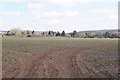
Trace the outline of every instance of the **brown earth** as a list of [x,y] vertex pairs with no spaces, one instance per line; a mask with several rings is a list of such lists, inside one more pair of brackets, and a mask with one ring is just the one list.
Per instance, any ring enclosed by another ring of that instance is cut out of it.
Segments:
[[[30,53],[26,52],[24,55],[19,52],[17,53],[20,55],[13,57],[15,56],[10,56],[10,59],[3,63],[3,78],[9,78],[13,77],[20,78],[106,78],[117,77],[118,69],[117,58],[118,54],[117,50],[108,50],[106,49],[98,51],[99,50],[92,50],[95,48],[88,48],[70,47],[65,47],[67,48],[60,49],[48,48],[50,49],[41,50],[35,53]],[[9,50],[9,52],[14,52],[10,50]]]

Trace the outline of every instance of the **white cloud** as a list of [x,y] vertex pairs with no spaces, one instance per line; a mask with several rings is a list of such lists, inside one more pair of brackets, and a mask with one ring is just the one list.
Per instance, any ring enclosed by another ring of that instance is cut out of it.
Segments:
[[49,24],[58,24],[59,23],[59,19],[53,19],[49,21]]
[[22,15],[22,13],[20,12],[1,12],[1,16],[14,17],[18,17]]
[[63,6],[77,4],[75,3],[80,3],[81,4],[86,2],[90,0],[47,0],[48,3],[50,3]]
[[90,1],[88,0],[40,0],[40,2],[44,2],[49,4],[53,4],[59,6],[72,6],[78,4],[82,5],[88,3]]
[[60,4],[73,3],[82,3],[80,4],[84,3],[97,2],[118,2],[120,0],[28,0],[26,1],[37,2],[45,2],[49,3],[47,2],[57,4],[59,3]]
[[28,0],[26,1],[34,2],[38,2],[42,3],[53,4],[59,6],[63,6],[61,7],[66,6],[72,6],[77,4],[82,5],[88,4],[91,3],[95,3],[104,2],[105,4],[105,2],[109,3],[114,2],[118,3],[119,0]]
[[[113,2],[117,2],[117,0],[31,0],[26,0],[27,5],[27,9],[25,9],[25,10],[29,9],[30,13],[25,13],[23,10],[22,14],[23,13],[28,16],[24,16],[18,18],[17,17],[18,21],[13,18],[9,19],[11,20],[5,21],[8,23],[3,26],[9,25],[8,26],[12,25],[15,26],[22,26],[28,29],[34,29],[36,26],[36,29],[37,31],[39,27],[41,31],[42,30],[53,29],[55,28],[55,30],[59,30],[59,26],[61,30],[63,29],[69,31],[74,29],[78,30],[97,29],[102,29],[106,28],[107,29],[117,27],[117,19],[118,17],[116,9],[115,11],[114,8],[114,6],[111,6],[113,9],[97,9],[98,6],[95,7],[97,8],[93,10],[92,10],[89,15],[88,9],[85,8],[85,9],[80,8],[78,9],[75,7],[82,7],[79,5],[90,4],[90,6],[92,2],[108,2],[108,3]],[[12,12],[4,12],[0,13],[3,16],[7,16],[5,17],[12,16],[10,17],[17,16],[21,16],[21,13],[19,12],[14,12],[10,11]],[[85,10],[86,13],[85,14],[81,13],[80,12],[79,10]],[[88,7],[89,5],[84,6],[87,7],[90,9],[92,8],[93,9],[93,7]],[[106,3],[102,5],[100,6],[106,6],[107,3]],[[18,2],[21,0],[15,0],[14,1]],[[51,28],[51,25],[55,25],[55,26]],[[27,17],[31,17],[30,18],[29,21]],[[65,7],[67,6],[71,6],[73,7]],[[21,18],[22,18],[20,22],[19,19]],[[26,22],[22,22],[24,21],[25,18]],[[72,6],[73,5],[78,5],[76,6]],[[35,27],[30,27],[30,26],[34,26]],[[16,6],[15,6],[16,8],[18,7]],[[3,9],[5,9],[4,6]],[[32,13],[33,15],[30,14]],[[10,0],[8,1],[10,2]],[[5,20],[7,20],[6,18]],[[11,0],[12,1],[14,0]],[[77,9],[74,9],[75,8]],[[14,24],[15,23],[17,24]],[[77,24],[79,25],[76,25]],[[46,26],[47,25],[49,26]],[[29,27],[26,27],[27,26]]]
[[41,14],[41,11],[45,8],[45,4],[41,3],[33,3],[29,2],[31,3],[27,3],[27,7],[30,11],[31,13],[36,15]]
[[43,16],[47,18],[63,18],[74,17],[79,16],[79,12],[77,11],[70,10],[66,10],[62,12],[53,11],[45,12],[43,12]]
[[67,10],[62,14],[66,17],[72,17],[79,16],[79,12],[77,11]]
[[94,2],[118,2],[120,0],[1,0],[1,2],[46,2],[57,3],[61,2],[59,3],[74,3],[72,2],[79,3],[77,2],[81,3]]
[[89,25],[91,25],[95,26],[96,29],[101,29],[101,28],[105,29],[103,28],[108,29],[114,29],[118,27],[118,12],[116,10],[107,8],[103,8],[105,9],[95,9],[90,12],[89,19],[89,23],[90,21]]
[[95,9],[90,12],[93,16],[95,16],[106,19],[110,20],[117,21],[118,13],[118,12],[112,9],[106,9],[108,8],[104,9]]
[[60,16],[60,14],[56,11],[51,11],[50,12],[46,12],[45,11],[44,16],[50,18],[55,18]]
[[43,3],[28,3],[28,8],[33,9],[39,8],[43,8],[43,6],[44,8]]
[[[24,2],[25,0],[0,0],[0,2]],[[27,0],[26,0],[27,1]]]
[[116,15],[112,15],[108,17],[110,18],[109,19],[117,21],[118,20],[118,16]]
[[104,9],[95,9],[91,11],[91,14],[97,15],[102,14],[116,14],[116,11],[112,9],[106,9],[108,8]]
[[0,26],[1,30],[4,25],[4,21],[0,19]]

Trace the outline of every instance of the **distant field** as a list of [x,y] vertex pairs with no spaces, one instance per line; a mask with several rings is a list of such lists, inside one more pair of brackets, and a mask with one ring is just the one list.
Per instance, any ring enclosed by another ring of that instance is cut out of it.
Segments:
[[118,69],[118,39],[106,39],[90,38],[86,39],[82,38],[72,38],[52,37],[45,37],[41,38],[35,37],[26,38],[8,37],[4,37],[6,38],[2,38],[2,50],[3,48],[2,56],[3,66],[2,68],[3,72],[3,76],[4,78],[8,77],[27,78],[91,78],[104,78],[117,77]]

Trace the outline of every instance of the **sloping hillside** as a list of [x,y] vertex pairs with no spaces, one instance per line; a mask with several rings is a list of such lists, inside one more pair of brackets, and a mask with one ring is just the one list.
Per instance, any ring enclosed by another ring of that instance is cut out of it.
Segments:
[[112,29],[114,30],[110,29],[112,30],[96,30],[84,31],[80,31],[77,33],[84,33],[88,32],[91,33],[89,32],[96,33],[102,33],[109,32],[113,33],[120,32],[120,29],[116,30],[118,29]]

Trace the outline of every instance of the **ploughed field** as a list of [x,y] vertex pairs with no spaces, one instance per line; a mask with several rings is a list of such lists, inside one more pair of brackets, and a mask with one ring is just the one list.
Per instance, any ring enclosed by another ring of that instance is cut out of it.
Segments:
[[3,48],[2,57],[2,77],[5,78],[9,78],[13,77],[18,78],[116,78],[118,75],[118,40],[116,39],[90,39],[70,38],[51,37],[43,38],[33,38],[35,37],[27,38],[23,38],[9,37],[5,37],[7,38],[2,38],[2,50]]

